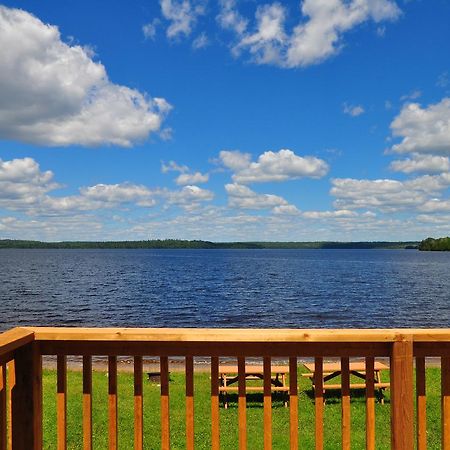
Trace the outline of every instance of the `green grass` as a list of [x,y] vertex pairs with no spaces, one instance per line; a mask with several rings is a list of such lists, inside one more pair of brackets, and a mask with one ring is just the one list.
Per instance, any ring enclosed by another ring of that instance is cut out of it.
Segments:
[[[195,373],[195,416],[196,449],[207,449],[211,448],[210,423],[210,406],[209,393],[210,381],[208,373]],[[95,449],[108,449],[107,382],[107,372],[93,371],[93,441]],[[82,373],[75,371],[68,371],[68,449],[82,449]],[[133,449],[133,377],[131,373],[120,372],[118,376],[119,408],[119,449]],[[170,376],[171,444],[173,449],[185,449],[184,394],[184,373],[173,372]],[[159,400],[160,389],[157,384],[144,380],[144,448],[149,449],[160,449]],[[440,449],[440,368],[427,368],[427,379],[428,444],[430,449]],[[301,449],[314,449],[314,401],[311,395],[311,384],[309,380],[299,376],[299,434]],[[56,449],[56,372],[52,370],[44,370],[44,449]],[[340,449],[341,423],[341,413],[340,398],[338,394],[327,393],[325,409],[325,449]],[[262,397],[258,394],[250,394],[247,400],[248,449],[263,449],[263,418]],[[237,397],[230,396],[230,407],[226,410],[220,407],[221,449],[237,449],[238,437],[237,423],[238,419]],[[365,404],[364,391],[352,391],[351,411],[352,417],[352,448],[361,449],[365,448]],[[283,407],[283,399],[275,397],[273,403],[273,449],[289,449],[289,409]],[[385,405],[376,404],[376,449],[390,449],[390,412],[388,391]]]

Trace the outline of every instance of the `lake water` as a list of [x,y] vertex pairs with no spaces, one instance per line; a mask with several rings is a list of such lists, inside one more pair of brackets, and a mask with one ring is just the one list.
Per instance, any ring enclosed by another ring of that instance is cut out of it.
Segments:
[[439,327],[450,327],[450,253],[419,252],[412,250],[17,250],[0,250],[0,330],[19,325],[154,327]]

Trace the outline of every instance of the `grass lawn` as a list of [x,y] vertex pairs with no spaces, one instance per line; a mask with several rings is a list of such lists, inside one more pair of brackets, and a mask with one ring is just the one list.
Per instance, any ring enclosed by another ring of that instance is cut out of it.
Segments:
[[[93,440],[95,449],[108,449],[107,373],[102,371],[93,371]],[[210,381],[208,373],[198,372],[195,376],[195,419],[196,449],[207,449],[211,448],[210,433],[210,406],[209,393]],[[119,409],[119,449],[133,449],[133,374],[120,371],[118,375]],[[77,371],[68,371],[68,449],[82,449],[82,373]],[[144,449],[160,449],[159,401],[160,387],[156,384],[144,379]],[[185,449],[184,438],[184,373],[172,372],[170,376],[171,442],[173,449]],[[428,444],[430,449],[440,449],[440,368],[427,368],[427,379]],[[311,382],[299,375],[299,433],[300,447],[306,449],[314,449],[314,403],[311,392]],[[56,448],[56,370],[44,370],[44,449]],[[327,393],[325,409],[325,449],[340,449],[341,408],[339,394]],[[258,394],[250,394],[247,403],[248,449],[263,449],[263,419],[262,396]],[[238,449],[238,420],[237,397],[230,396],[230,405],[228,409],[220,408],[221,449]],[[365,447],[365,400],[363,391],[352,391],[351,411],[352,417],[352,448],[361,449]],[[273,403],[273,449],[289,449],[289,409],[284,407],[281,399],[275,397]],[[377,449],[390,449],[390,412],[388,391],[385,405],[376,404]]]

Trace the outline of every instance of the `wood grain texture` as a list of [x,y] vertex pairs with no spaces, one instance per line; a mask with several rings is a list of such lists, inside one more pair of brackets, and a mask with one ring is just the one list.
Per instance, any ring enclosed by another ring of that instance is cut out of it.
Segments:
[[315,446],[316,450],[323,450],[324,445],[323,424],[324,407],[323,388],[323,357],[316,357],[315,360],[314,385],[315,403]]
[[417,421],[416,430],[417,428],[417,450],[426,450],[427,446],[427,438],[426,434],[427,430],[426,401],[426,386],[425,363],[425,357],[418,357],[416,360],[416,399]]
[[195,437],[194,430],[194,374],[193,357],[186,357],[185,362],[185,376],[186,384],[185,388],[186,402],[186,450],[194,450],[194,441]]
[[341,417],[342,439],[342,450],[350,450],[351,446],[351,424],[350,401],[350,366],[349,359],[350,358],[346,357],[341,359],[341,384],[342,386],[341,391],[342,395],[341,402]]
[[446,357],[441,359],[441,409],[442,431],[442,450],[450,450],[450,357]]
[[238,417],[239,443],[239,450],[246,450],[247,446],[247,427],[246,404],[246,389],[245,366],[245,357],[239,357],[238,360]]
[[117,387],[117,356],[109,356],[108,359],[108,426],[109,446],[109,450],[117,450],[118,446],[118,410]]
[[375,450],[376,437],[375,430],[375,371],[374,373],[375,362],[373,357],[365,357],[366,375],[366,450]]
[[0,450],[7,450],[7,375],[7,371],[6,364],[1,364],[0,367]]
[[92,450],[92,356],[83,356],[83,427],[83,450]]
[[15,360],[10,360],[7,365],[7,425],[7,443],[8,449],[12,449],[12,393],[15,386]]
[[26,329],[17,327],[9,330],[0,334],[0,357],[34,341],[35,337],[33,331]]
[[141,356],[135,356],[134,359],[134,428],[134,450],[143,450],[144,446],[143,439],[143,360]]
[[263,364],[263,371],[264,375],[263,384],[263,397],[264,417],[263,421],[264,443],[264,450],[272,450],[272,403],[271,376],[272,372],[271,365],[271,357],[264,357]]
[[67,363],[65,355],[58,355],[57,358],[57,426],[57,446],[58,450],[66,450],[67,446]]
[[298,391],[297,368],[297,357],[289,357],[289,404],[290,412],[289,410],[290,422],[290,450],[298,450],[298,406]]
[[169,400],[169,372],[168,357],[161,357],[160,360],[161,384],[161,446],[162,450],[170,450],[170,423]]
[[220,450],[220,427],[219,394],[219,357],[212,357],[211,360],[211,428],[212,450]]

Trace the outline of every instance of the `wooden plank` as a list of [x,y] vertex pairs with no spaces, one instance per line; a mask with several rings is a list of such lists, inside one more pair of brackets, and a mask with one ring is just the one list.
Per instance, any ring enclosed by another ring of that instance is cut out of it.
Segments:
[[42,430],[42,358],[39,352],[38,346],[32,342],[16,350],[15,361],[15,385],[12,390],[11,406],[12,410],[12,448],[15,450],[37,450],[42,448],[43,441]]
[[416,342],[450,342],[450,329],[230,329],[208,328],[201,329],[195,328],[71,328],[45,327],[24,327],[20,329],[35,332],[35,340],[46,340],[129,341],[142,341],[213,342],[225,342],[229,341],[240,342],[394,342],[400,340],[401,336],[408,335]]
[[0,334],[0,357],[34,341],[34,332],[26,329],[17,327]]
[[290,450],[298,450],[298,393],[297,370],[297,357],[289,357],[289,404],[290,412],[289,410],[290,418]]
[[108,411],[109,425],[108,429],[109,443],[109,450],[117,450],[118,446],[118,409],[117,386],[117,356],[108,356]]
[[164,356],[165,357],[160,357],[161,386],[161,446],[162,450],[170,450],[170,443],[169,400],[169,375],[168,358]]
[[66,355],[58,355],[57,358],[57,426],[57,446],[58,450],[66,450],[67,446],[67,368]]
[[83,356],[83,370],[82,374],[83,378],[83,450],[92,450],[92,356]]
[[220,426],[219,403],[219,357],[212,357],[211,360],[211,429],[212,437],[211,435],[212,442],[211,446],[212,450],[220,450]]
[[323,357],[316,357],[315,360],[314,385],[315,403],[315,446],[316,450],[323,450],[324,445],[323,426],[324,403],[323,392]]
[[450,357],[446,357],[441,359],[441,403],[442,437],[442,450],[450,450]]
[[426,432],[427,428],[426,407],[426,382],[425,359],[424,357],[418,357],[416,360],[416,399],[417,421],[417,450],[426,450],[427,446],[427,439]]
[[375,362],[373,357],[365,357],[366,375],[366,450],[375,450],[375,380],[375,374],[374,370],[375,366]]
[[143,360],[141,356],[135,356],[134,359],[134,446],[135,450],[143,450],[144,446],[143,445]]
[[7,443],[8,449],[12,449],[12,393],[15,386],[15,361],[11,360],[7,365],[7,407],[8,411],[7,416]]
[[194,374],[193,357],[190,356],[185,358],[185,368],[186,390],[186,450],[194,450],[194,385]]
[[0,450],[7,450],[7,376],[6,372],[7,372],[6,364],[1,364],[0,367]]
[[341,359],[341,375],[342,395],[341,406],[342,424],[341,422],[342,430],[342,450],[350,450],[351,446],[351,423],[350,400],[350,365],[348,356]]
[[238,419],[239,441],[239,450],[246,450],[247,446],[247,430],[246,403],[246,390],[245,367],[245,357],[238,357],[238,383],[239,387],[238,394]]
[[414,423],[413,419],[414,415],[413,382],[413,347],[411,337],[406,336],[401,340],[394,342],[392,346],[391,368],[391,447],[396,450],[410,450],[414,448]]
[[264,389],[263,395],[264,417],[264,450],[272,450],[272,401],[271,380],[271,376],[272,372],[271,367],[271,357],[264,357],[263,364],[264,377],[263,381]]

